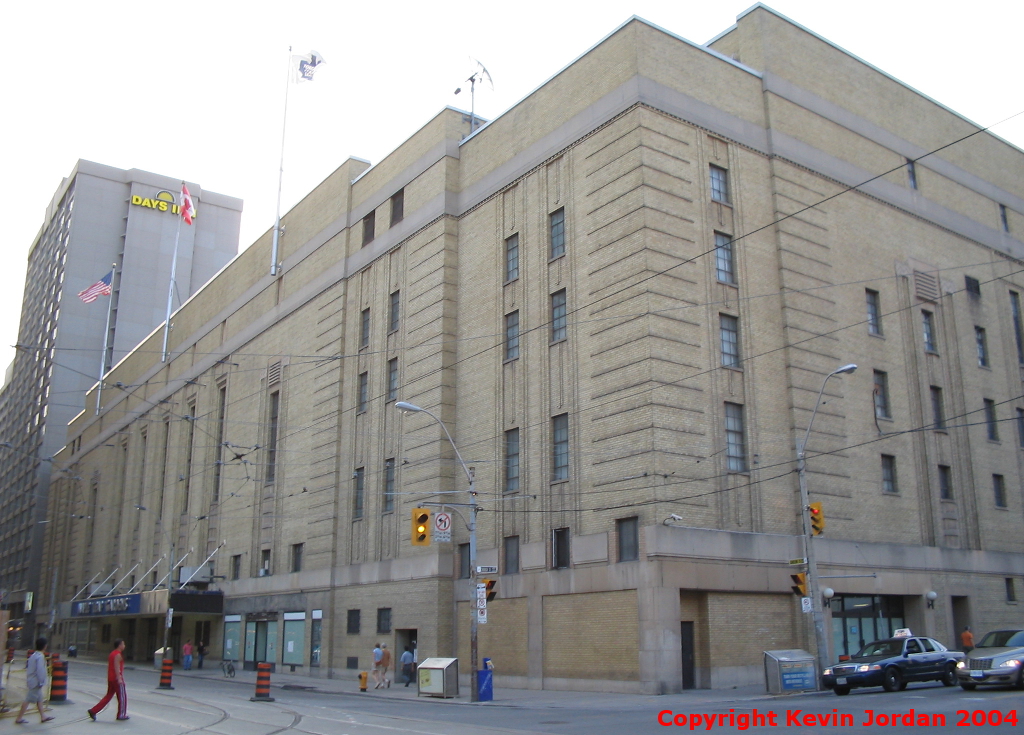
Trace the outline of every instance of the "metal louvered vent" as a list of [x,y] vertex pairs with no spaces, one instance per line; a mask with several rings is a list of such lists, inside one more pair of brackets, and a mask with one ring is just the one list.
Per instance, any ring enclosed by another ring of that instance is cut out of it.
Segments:
[[938,279],[935,274],[914,270],[915,295],[920,299],[928,301],[937,301],[940,295]]
[[280,382],[281,378],[282,367],[281,362],[276,362],[267,367],[267,385],[271,386]]

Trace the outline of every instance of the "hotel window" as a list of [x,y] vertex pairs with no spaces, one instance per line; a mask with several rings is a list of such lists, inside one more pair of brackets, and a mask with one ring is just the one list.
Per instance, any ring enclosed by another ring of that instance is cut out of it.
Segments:
[[937,352],[937,344],[936,340],[934,314],[928,311],[922,311],[922,323],[924,343],[925,350],[929,352]]
[[375,236],[375,212],[372,211],[364,217],[362,221],[363,226],[362,241],[362,245],[365,246],[373,240]]
[[299,543],[291,545],[291,572],[296,573],[302,571],[302,565],[304,545],[305,544]]
[[746,454],[743,406],[735,403],[725,403],[726,464],[728,472],[744,472],[748,470]]
[[715,231],[715,258],[717,279],[722,282],[732,284],[736,284],[734,261],[733,245],[730,236]]
[[994,474],[992,476],[994,499],[996,507],[1004,508],[1007,507],[1007,502],[1006,498],[1004,477],[1002,475]]
[[393,227],[404,219],[404,187],[394,194],[391,198],[391,215],[390,226]]
[[357,412],[362,413],[367,411],[368,401],[368,372],[359,373],[358,380],[358,399]]
[[1024,320],[1022,320],[1021,301],[1018,293],[1012,291],[1009,292],[1011,304],[1015,342],[1017,350],[1018,362],[1024,365]]
[[930,391],[933,415],[933,429],[938,430],[946,430],[944,415],[944,409],[942,389],[935,386],[931,386]]
[[274,391],[269,395],[268,412],[268,421],[267,440],[265,481],[272,484],[276,478],[276,458],[278,446],[279,423],[280,391]]
[[397,400],[398,389],[399,385],[398,364],[398,358],[393,358],[388,361],[387,401],[393,401]]
[[639,550],[638,517],[634,516],[629,518],[620,519],[616,520],[616,527],[618,543],[618,562],[635,561],[639,559]]
[[882,487],[884,493],[893,494],[898,493],[897,474],[896,467],[896,458],[891,455],[886,455],[881,455]]
[[989,355],[987,347],[987,338],[985,328],[975,326],[976,349],[977,351],[978,365],[982,367],[989,367]]
[[236,580],[240,579],[241,573],[241,567],[242,555],[233,555],[231,558],[231,579]]
[[567,339],[567,321],[566,290],[562,289],[551,295],[551,343]]
[[353,475],[354,485],[353,498],[354,502],[353,507],[353,519],[361,519],[364,513],[365,473],[364,468],[360,467],[355,470]]
[[400,324],[400,291],[391,292],[389,307],[389,333],[397,332]]
[[878,291],[867,289],[865,290],[867,313],[867,323],[869,333],[875,335],[883,335],[881,320],[880,296]]
[[384,476],[384,488],[383,513],[394,512],[395,487],[395,461],[393,458],[385,461]]
[[1001,203],[999,206],[1000,220],[1001,226],[1003,231],[1007,233],[1010,231],[1008,219],[1008,214],[1007,207]]
[[519,358],[519,310],[506,314],[505,321],[506,338],[505,349],[505,360],[511,360]]
[[362,309],[361,316],[360,339],[359,345],[361,349],[369,346],[370,340],[370,308]]
[[722,366],[736,368],[740,368],[739,338],[738,331],[738,318],[730,315],[720,314],[720,356]]
[[887,373],[880,371],[874,371],[874,401],[876,418],[882,418],[886,419],[891,418],[888,388]]
[[987,438],[992,441],[999,441],[998,422],[995,401],[991,399],[984,399],[984,416],[986,424]]
[[567,413],[552,418],[552,481],[560,481],[568,479],[569,475],[569,418]]
[[392,608],[377,608],[377,634],[381,635],[386,634],[390,634],[392,629],[392,624],[391,620],[392,616]]
[[517,232],[505,240],[505,281],[508,282],[518,279],[519,275],[519,235]]
[[552,536],[552,568],[557,569],[562,569],[570,567],[570,533],[568,528],[553,529]]
[[520,569],[520,561],[519,557],[520,543],[520,536],[509,536],[504,538],[503,547],[504,545],[504,568],[503,573],[507,575],[519,573]]
[[505,465],[504,492],[509,493],[518,491],[520,487],[520,432],[519,427],[505,431]]
[[714,165],[710,165],[710,177],[711,197],[713,201],[730,204],[728,178],[728,173],[726,169]]
[[908,184],[911,189],[916,190],[918,189],[918,184],[917,179],[915,162],[910,159],[906,159],[906,167],[908,179]]
[[953,500],[952,479],[951,467],[944,465],[939,465],[938,469],[939,485],[940,499],[945,500]]
[[347,611],[347,619],[346,632],[350,635],[357,635],[360,633],[361,623],[361,610],[357,609],[351,609]]
[[549,218],[550,234],[550,258],[555,259],[565,254],[565,225],[564,208],[561,208],[550,214]]

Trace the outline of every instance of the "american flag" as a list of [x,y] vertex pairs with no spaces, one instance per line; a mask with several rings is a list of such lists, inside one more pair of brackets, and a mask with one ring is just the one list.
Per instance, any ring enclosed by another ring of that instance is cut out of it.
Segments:
[[78,297],[85,303],[91,303],[97,299],[100,295],[111,295],[112,290],[111,286],[113,274],[113,270],[97,282],[86,289],[78,293]]

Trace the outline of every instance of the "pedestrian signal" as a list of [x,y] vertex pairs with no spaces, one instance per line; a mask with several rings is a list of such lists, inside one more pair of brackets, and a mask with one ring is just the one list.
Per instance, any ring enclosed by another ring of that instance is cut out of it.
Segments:
[[812,534],[816,536],[822,534],[825,528],[826,523],[821,502],[814,502],[809,504],[809,510]]
[[412,513],[411,543],[415,546],[429,546],[431,542],[431,510],[424,508],[413,508]]
[[807,597],[807,590],[806,573],[797,573],[790,575],[793,583],[791,588],[793,593],[801,597]]

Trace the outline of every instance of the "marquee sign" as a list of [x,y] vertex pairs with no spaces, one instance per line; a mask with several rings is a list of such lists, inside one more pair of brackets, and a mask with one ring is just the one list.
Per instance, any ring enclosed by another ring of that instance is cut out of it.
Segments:
[[140,614],[142,593],[90,599],[74,602],[72,606],[72,617],[123,615]]

